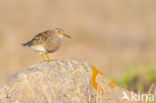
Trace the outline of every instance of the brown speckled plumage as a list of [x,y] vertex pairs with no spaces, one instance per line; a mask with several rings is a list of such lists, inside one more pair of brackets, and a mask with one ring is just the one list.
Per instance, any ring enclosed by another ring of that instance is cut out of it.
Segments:
[[34,36],[34,38],[30,41],[29,41],[26,43],[22,44],[22,45],[30,48],[34,50],[43,55],[43,54],[47,55],[47,53],[52,53],[58,50],[60,47],[63,41],[64,37],[66,37],[70,38],[70,36],[66,35],[62,29],[57,29],[53,30],[48,30],[40,33]]

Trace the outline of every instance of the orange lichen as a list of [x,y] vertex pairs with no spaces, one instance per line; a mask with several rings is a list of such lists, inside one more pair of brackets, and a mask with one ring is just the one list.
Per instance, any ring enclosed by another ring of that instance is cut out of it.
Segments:
[[[103,95],[104,90],[103,89],[97,82],[96,79],[96,77],[99,73],[104,79],[104,76],[102,72],[101,73],[98,69],[97,70],[95,66],[93,66],[91,67],[92,71],[92,78],[91,79],[92,85],[98,92],[98,94]],[[116,87],[115,86],[115,82],[113,81],[109,83],[109,86],[112,88]]]
[[93,66],[91,67],[92,71],[92,78],[91,79],[92,85],[97,91],[98,89],[98,94],[104,95],[103,94],[103,90],[104,92],[103,87],[102,89],[96,81],[96,77],[99,73],[101,76],[104,76],[103,73],[96,69],[97,68]]
[[109,86],[112,88],[116,87],[115,86],[115,82],[113,81],[109,83]]

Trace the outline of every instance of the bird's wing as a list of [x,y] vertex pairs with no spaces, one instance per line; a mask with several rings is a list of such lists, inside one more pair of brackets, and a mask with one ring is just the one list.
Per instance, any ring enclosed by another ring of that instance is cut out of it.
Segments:
[[34,38],[26,43],[21,44],[24,46],[28,46],[29,47],[33,45],[44,45],[45,41],[47,40],[49,35],[50,35],[51,31],[47,30],[47,31],[42,32],[34,36]]
[[40,45],[44,44],[44,43],[48,38],[49,33],[50,35],[50,31],[44,31],[46,32],[42,32],[36,35],[35,36],[32,40],[32,44],[35,45]]

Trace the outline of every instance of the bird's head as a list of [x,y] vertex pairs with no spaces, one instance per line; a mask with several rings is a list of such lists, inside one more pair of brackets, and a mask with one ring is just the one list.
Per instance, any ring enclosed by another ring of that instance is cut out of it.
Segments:
[[64,33],[63,29],[57,28],[57,30],[56,28],[54,32],[58,35],[57,36],[63,37],[72,38],[70,36]]

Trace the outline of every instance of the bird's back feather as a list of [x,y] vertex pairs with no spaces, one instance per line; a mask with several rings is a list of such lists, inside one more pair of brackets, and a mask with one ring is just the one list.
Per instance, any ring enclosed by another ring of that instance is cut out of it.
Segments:
[[31,47],[33,45],[42,45],[43,41],[46,41],[47,40],[49,35],[50,35],[51,31],[47,30],[47,31],[42,32],[36,35],[35,36],[32,40],[26,43],[23,43],[22,45],[27,47]]

